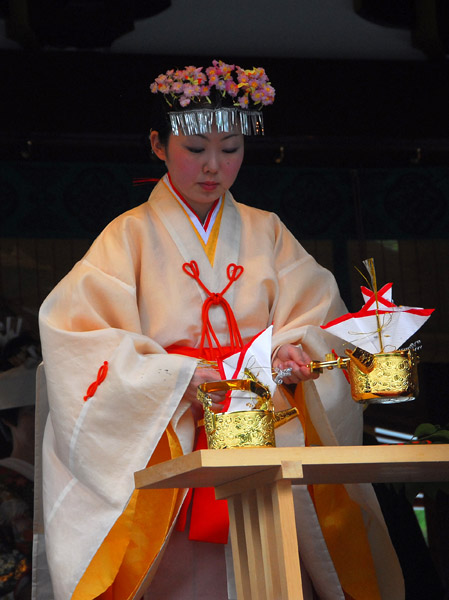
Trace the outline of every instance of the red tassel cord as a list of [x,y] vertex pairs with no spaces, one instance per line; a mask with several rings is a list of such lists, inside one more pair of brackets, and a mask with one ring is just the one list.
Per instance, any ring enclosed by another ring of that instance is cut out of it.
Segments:
[[99,368],[96,380],[88,387],[86,394],[84,397],[84,401],[87,401],[89,398],[94,396],[98,387],[105,379],[107,375],[108,371],[108,361],[104,361],[103,365]]

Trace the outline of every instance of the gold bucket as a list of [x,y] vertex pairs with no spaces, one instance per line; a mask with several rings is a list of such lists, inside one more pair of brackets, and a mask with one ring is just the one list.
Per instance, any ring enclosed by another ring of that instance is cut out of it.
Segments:
[[332,355],[326,355],[326,360],[321,362],[317,361],[312,361],[309,366],[312,372],[316,371],[323,372],[324,368],[328,369],[339,368],[348,370],[352,397],[357,403],[374,404],[384,404],[397,403],[414,400],[419,393],[417,366],[420,358],[412,348],[407,349],[373,354],[362,351],[354,352],[346,351],[349,357],[338,357],[334,359]]
[[418,394],[418,375],[417,371],[418,357],[412,349],[374,354],[373,368],[367,373],[362,372],[353,361],[349,361],[349,374],[352,397],[356,402],[369,403],[396,403],[414,400]]
[[[199,385],[197,395],[204,407],[204,425],[209,449],[218,449],[250,447],[276,447],[274,429],[295,417],[299,413],[295,407],[283,411],[275,412],[272,406],[271,396],[267,388],[261,384],[252,380],[242,379],[244,380],[229,380],[209,382]],[[240,390],[250,391],[261,398],[254,410],[220,413],[215,413],[210,409],[212,402],[211,402],[210,392]]]

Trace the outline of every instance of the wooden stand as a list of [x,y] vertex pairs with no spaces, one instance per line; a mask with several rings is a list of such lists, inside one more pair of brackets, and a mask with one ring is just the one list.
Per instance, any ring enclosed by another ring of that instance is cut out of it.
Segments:
[[445,445],[418,445],[269,448],[259,448],[220,450],[201,450],[135,473],[136,488],[165,488],[214,487],[217,499],[228,499],[231,540],[238,600],[298,600],[303,599],[293,503],[292,484],[386,482],[429,481],[444,481],[449,479],[449,447]]

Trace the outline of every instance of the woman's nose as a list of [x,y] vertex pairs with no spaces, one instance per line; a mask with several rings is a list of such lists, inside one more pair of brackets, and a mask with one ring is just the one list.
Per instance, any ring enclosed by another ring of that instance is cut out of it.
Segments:
[[205,172],[209,172],[216,173],[218,170],[218,159],[215,153],[211,153],[206,156],[206,160],[204,164],[203,171]]

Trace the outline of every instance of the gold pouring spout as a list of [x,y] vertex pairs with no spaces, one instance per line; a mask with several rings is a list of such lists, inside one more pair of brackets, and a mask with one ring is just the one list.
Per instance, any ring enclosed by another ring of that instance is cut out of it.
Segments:
[[330,369],[336,368],[349,369],[349,361],[365,374],[370,373],[374,368],[375,360],[375,356],[367,351],[357,347],[354,350],[346,349],[345,353],[350,358],[336,357],[331,353],[325,355],[325,361],[312,361],[309,365],[311,372],[318,372],[322,373],[324,368]]
[[274,426],[275,429],[282,425],[283,425],[294,418],[298,416],[299,412],[295,406],[290,408],[279,411],[275,411],[273,414]]

